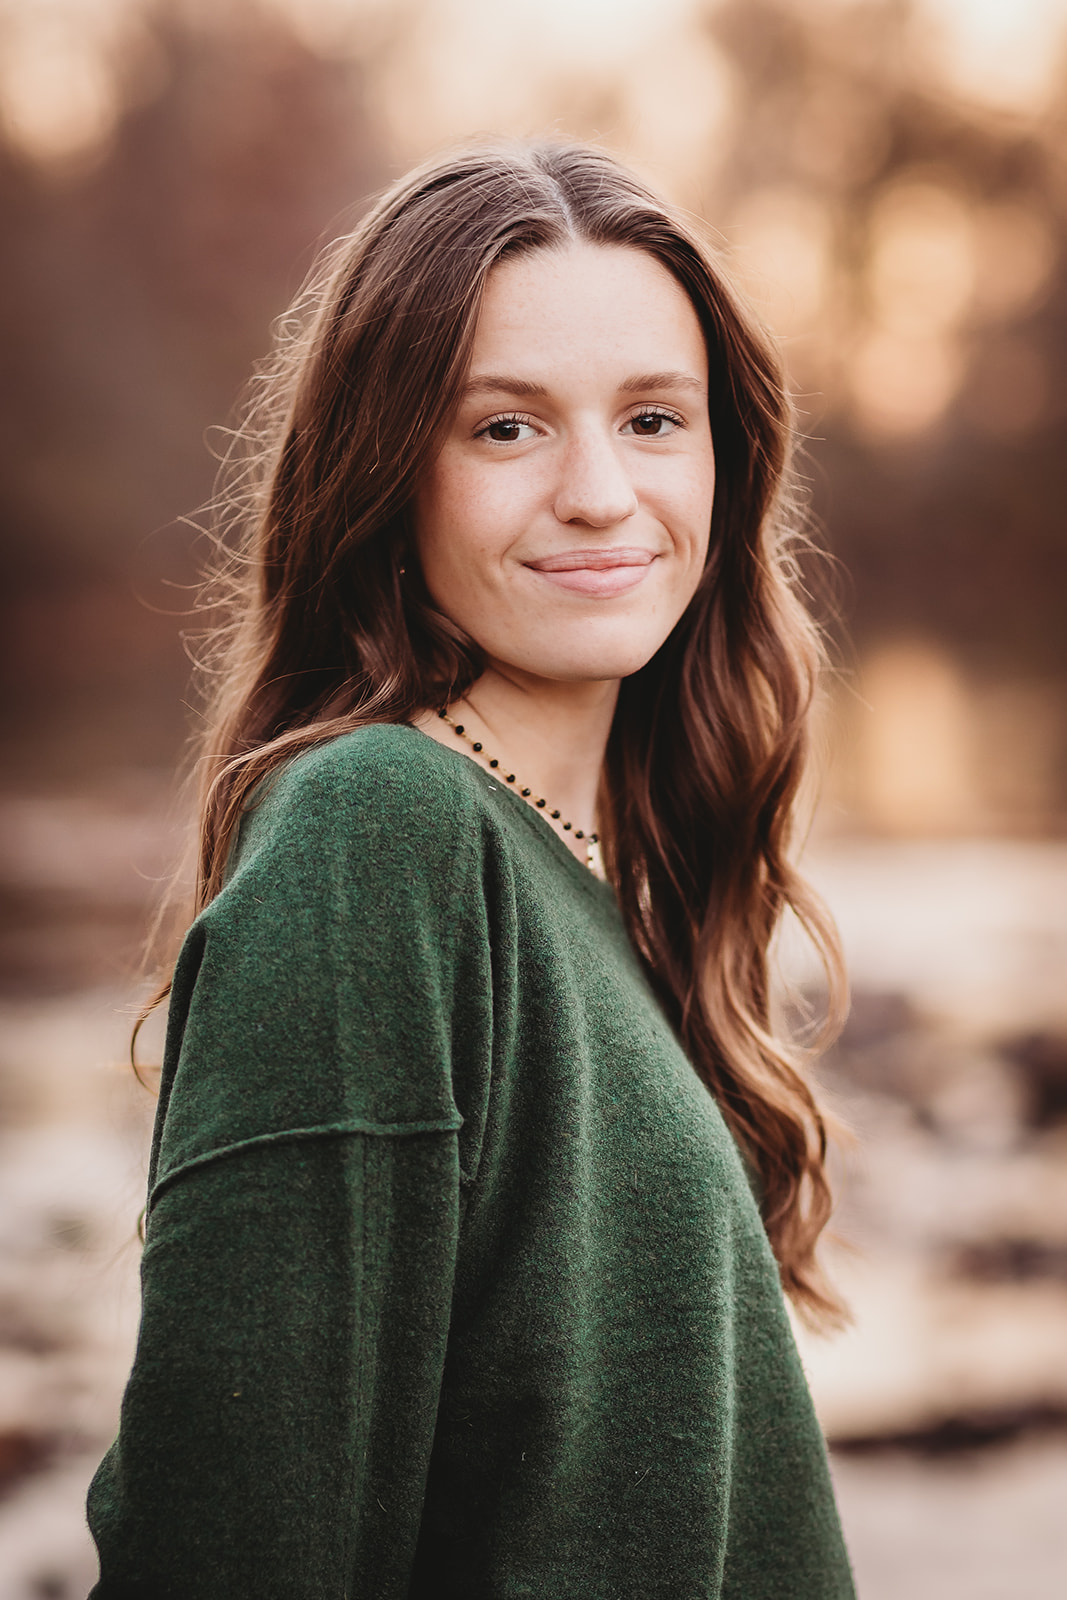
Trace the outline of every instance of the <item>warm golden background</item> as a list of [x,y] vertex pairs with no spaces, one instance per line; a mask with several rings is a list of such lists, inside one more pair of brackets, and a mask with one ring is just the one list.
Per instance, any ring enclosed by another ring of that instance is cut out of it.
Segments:
[[860,1139],[841,1167],[838,1271],[856,1306],[857,1326],[839,1341],[802,1347],[828,1431],[863,1600],[1052,1600],[1067,1573],[1067,903],[1067,531],[1067,0],[359,0],[0,0],[0,511],[7,547],[0,636],[4,659],[0,992],[0,1600],[83,1596],[93,1572],[80,1517],[85,1482],[111,1435],[137,1324],[135,1222],[152,1104],[121,1066],[133,953],[178,832],[171,775],[190,725],[183,614],[201,551],[188,520],[212,492],[212,437],[315,253],[388,180],[438,144],[479,130],[597,137],[713,226],[766,320],[781,335],[803,415],[811,509],[838,566],[837,670],[824,722],[829,771],[808,861],[842,922],[856,986],[855,1014],[823,1077]]

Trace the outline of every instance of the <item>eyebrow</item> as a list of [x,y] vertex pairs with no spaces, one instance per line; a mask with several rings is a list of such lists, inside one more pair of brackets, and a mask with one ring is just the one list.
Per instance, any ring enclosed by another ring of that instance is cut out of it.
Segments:
[[626,380],[620,387],[623,393],[643,392],[650,390],[677,390],[682,389],[703,393],[705,386],[703,382],[694,375],[683,371],[661,371],[636,376]]
[[468,397],[476,395],[498,393],[530,398],[543,397],[548,393],[544,386],[515,377],[500,375],[487,374],[472,376],[465,385],[463,391],[463,396]]
[[[527,398],[544,398],[549,391],[542,385],[510,375],[480,374],[470,377],[463,390],[463,398],[486,394],[504,394]],[[658,390],[686,390],[702,393],[705,387],[702,381],[692,374],[682,371],[661,371],[652,373],[635,375],[626,379],[618,388],[621,393],[640,393]]]

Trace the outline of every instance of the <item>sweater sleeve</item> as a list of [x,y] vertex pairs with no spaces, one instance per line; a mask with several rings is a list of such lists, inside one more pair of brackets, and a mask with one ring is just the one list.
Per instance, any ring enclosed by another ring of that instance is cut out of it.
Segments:
[[296,761],[247,824],[231,880],[189,933],[176,972],[151,1166],[139,1341],[116,1440],[90,1486],[89,1519],[101,1561],[93,1600],[302,1600],[378,1600],[406,1595],[416,1546],[445,1359],[463,1195],[476,1169],[489,1080],[491,989],[475,827],[454,799],[420,782],[417,739],[394,761],[399,730],[370,730]]

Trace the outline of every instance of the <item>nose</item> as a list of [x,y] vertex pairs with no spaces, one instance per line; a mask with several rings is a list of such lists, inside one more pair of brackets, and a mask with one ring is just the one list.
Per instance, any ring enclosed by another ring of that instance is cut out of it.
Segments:
[[601,528],[611,527],[633,515],[639,505],[633,485],[611,437],[598,428],[591,427],[569,441],[560,459],[560,474],[556,489],[554,509],[559,522]]

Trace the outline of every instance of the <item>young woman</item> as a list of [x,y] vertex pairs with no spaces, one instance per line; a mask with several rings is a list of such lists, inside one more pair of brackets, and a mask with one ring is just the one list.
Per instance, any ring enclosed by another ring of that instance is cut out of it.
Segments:
[[790,415],[774,356],[690,228],[600,151],[554,144],[473,148],[429,163],[392,190],[332,256],[274,374],[269,429],[231,573],[241,590],[221,656],[204,762],[199,910],[177,962],[149,1183],[141,1332],[117,1440],[94,1478],[88,1509],[102,1564],[96,1600],[393,1600],[839,1598],[853,1593],[820,1438],[781,1293],[815,1316],[836,1310],[813,1257],[828,1207],[824,1125],[789,1049],[772,1032],[767,950],[785,907],[797,911],[835,966],[833,935],[786,860],[818,653],[792,584],[786,520]]

